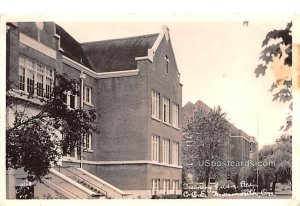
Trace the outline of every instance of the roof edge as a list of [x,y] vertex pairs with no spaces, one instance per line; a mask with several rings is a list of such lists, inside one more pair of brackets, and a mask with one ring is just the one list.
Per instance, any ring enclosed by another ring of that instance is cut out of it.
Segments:
[[96,79],[101,79],[114,78],[125,77],[136,76],[139,74],[139,70],[138,69],[126,70],[110,72],[96,72],[77,62],[63,55],[63,63],[64,63],[78,70],[79,71],[83,72],[88,75]]
[[155,53],[158,48],[158,47],[162,41],[165,36],[166,36],[167,41],[169,41],[170,40],[169,35],[169,28],[165,25],[162,26],[162,30],[159,34],[151,49],[148,49],[148,55],[143,57],[136,57],[135,60],[142,60],[146,59],[150,61],[150,62],[154,62],[153,61],[155,54]]

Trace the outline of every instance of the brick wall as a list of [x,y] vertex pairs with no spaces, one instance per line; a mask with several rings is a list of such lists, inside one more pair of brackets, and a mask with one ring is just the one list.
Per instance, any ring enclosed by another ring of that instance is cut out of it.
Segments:
[[[149,65],[147,69],[148,73],[148,85],[147,92],[148,104],[147,108],[148,130],[148,159],[151,160],[151,136],[156,135],[160,136],[160,145],[162,145],[162,138],[170,139],[170,148],[172,145],[172,141],[179,142],[179,147],[181,147],[182,135],[182,131],[175,128],[169,125],[163,123],[163,97],[170,99],[170,123],[172,123],[172,104],[173,102],[179,105],[179,129],[182,125],[182,116],[181,112],[182,104],[182,87],[179,83],[179,78],[176,64],[170,42],[167,43],[165,37],[162,41],[155,54],[154,60],[152,64],[148,63]],[[154,90],[160,93],[160,122],[155,120],[151,118],[151,91]],[[167,54],[169,61],[169,71],[166,75],[165,68],[166,62],[165,57]],[[138,63],[138,67],[141,66],[142,63]],[[181,164],[181,158],[179,158],[179,164]]]
[[97,137],[94,153],[96,153],[97,160],[145,160],[146,158],[147,145],[146,124],[147,101],[146,96],[146,75],[142,70],[138,76],[117,78],[102,79],[98,80],[98,84],[96,89],[97,99],[96,107],[101,113],[98,123],[100,133]]

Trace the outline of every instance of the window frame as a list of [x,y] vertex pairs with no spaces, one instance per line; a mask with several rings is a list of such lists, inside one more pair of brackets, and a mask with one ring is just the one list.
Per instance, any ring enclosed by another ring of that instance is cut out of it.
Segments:
[[[50,95],[52,91],[54,80],[54,70],[36,61],[23,56],[19,56],[18,75],[18,90],[27,94],[35,96],[41,98],[50,98]],[[47,80],[49,80],[50,84],[51,85],[47,84]],[[46,93],[46,89],[47,87],[47,91]],[[20,74],[23,73],[22,75]]]
[[172,188],[173,194],[177,194],[177,193],[179,190],[179,180],[172,180]]
[[173,141],[172,144],[172,164],[175,165],[179,165],[179,142],[177,142]]
[[166,54],[164,58],[165,60],[165,73],[168,74],[169,74],[169,59],[167,55]]
[[91,151],[92,149],[92,133],[86,133],[85,135],[84,133],[83,146],[84,150],[87,151]]
[[163,123],[168,124],[170,124],[170,99],[166,97],[163,97]]
[[160,161],[160,137],[156,135],[152,135],[151,140],[151,161],[158,162]]
[[159,195],[160,191],[159,193],[160,189],[160,179],[152,179],[151,190],[151,194],[154,195]]
[[86,104],[92,105],[92,87],[85,85],[83,87],[83,102]]
[[[71,94],[71,92],[69,91],[67,92],[66,93],[66,100],[65,104],[66,104],[68,109],[78,109],[78,96],[76,95]],[[72,107],[71,106],[71,96],[74,97],[74,108]]]
[[178,104],[174,102],[172,102],[172,126],[176,128],[179,128],[179,104]]
[[169,164],[170,162],[170,140],[165,138],[163,138],[163,149],[162,154],[163,152],[162,156],[163,155],[162,159],[162,163]]
[[169,194],[170,186],[170,179],[163,179],[162,192],[165,196],[166,195]]
[[154,90],[152,90],[151,93],[151,117],[157,120],[160,120],[160,93]]

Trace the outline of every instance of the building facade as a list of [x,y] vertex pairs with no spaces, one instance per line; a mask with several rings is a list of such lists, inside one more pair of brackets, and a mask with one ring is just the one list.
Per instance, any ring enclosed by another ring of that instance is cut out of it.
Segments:
[[[257,142],[255,137],[249,135],[242,130],[237,128],[231,123],[227,121],[230,126],[229,128],[230,140],[230,145],[228,153],[230,161],[238,162],[240,165],[253,158],[253,154],[257,151]],[[200,100],[199,100],[194,104],[190,102],[183,106],[182,110],[183,120],[183,128],[186,128],[189,122],[192,121],[194,115],[196,111],[202,110],[205,114],[212,110],[210,107]],[[186,175],[190,176],[191,179],[196,176],[193,165],[189,165],[189,161],[183,157],[184,161],[183,162],[183,166],[185,170]],[[241,167],[237,166],[238,167],[232,167],[231,174],[229,178],[238,184],[244,177],[239,177],[238,174]],[[184,136],[183,147],[186,147],[188,150],[189,141],[190,141],[186,133]],[[217,180],[213,178],[210,182],[214,185]]]
[[[51,92],[56,73],[66,73],[71,79],[83,79],[83,85],[80,96],[67,95],[66,104],[72,109],[81,105],[85,108],[93,108],[101,112],[101,117],[97,119],[100,134],[90,134],[85,137],[85,148],[82,162],[75,148],[70,155],[65,155],[61,160],[61,168],[77,168],[82,164],[82,169],[92,177],[104,182],[108,188],[123,194],[129,194],[133,197],[149,198],[153,195],[166,194],[181,194],[182,161],[180,151],[182,136],[181,126],[182,88],[180,77],[172,47],[168,28],[164,26],[160,33],[120,39],[83,43],[78,42],[60,26],[52,22],[37,23],[33,22],[7,23],[7,78],[14,83],[13,91],[22,98],[26,99],[26,95],[31,94],[37,98],[45,98]],[[13,187],[12,181],[17,188],[24,181],[22,170],[7,175],[8,186]],[[33,101],[32,107],[27,111],[30,115],[38,112],[38,105]],[[13,110],[7,109],[7,125],[12,124]],[[67,169],[63,175],[54,170],[51,174],[62,179],[68,173]],[[68,189],[56,190],[52,188],[55,192],[63,191]],[[8,191],[13,189],[8,187]]]

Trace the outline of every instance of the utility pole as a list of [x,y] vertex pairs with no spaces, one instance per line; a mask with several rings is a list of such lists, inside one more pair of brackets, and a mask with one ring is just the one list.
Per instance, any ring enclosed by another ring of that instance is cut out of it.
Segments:
[[258,145],[259,131],[259,112],[258,110],[257,117],[257,142],[256,140],[257,144],[257,150],[256,148],[257,154],[257,175],[256,173],[257,177],[257,196],[258,194],[258,172],[259,174],[258,169],[258,163],[259,159],[258,150]]

